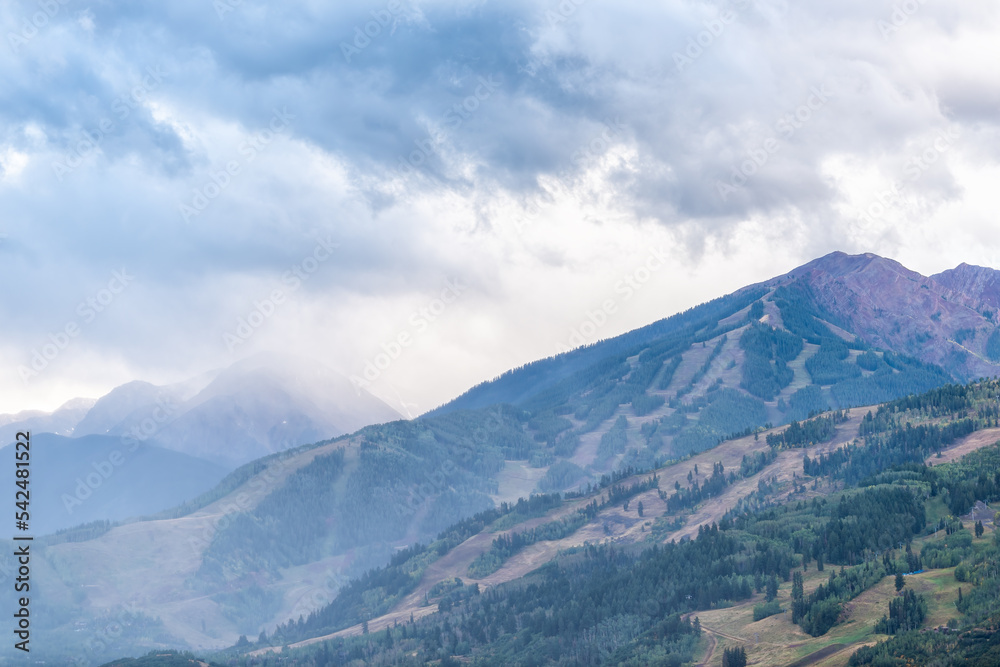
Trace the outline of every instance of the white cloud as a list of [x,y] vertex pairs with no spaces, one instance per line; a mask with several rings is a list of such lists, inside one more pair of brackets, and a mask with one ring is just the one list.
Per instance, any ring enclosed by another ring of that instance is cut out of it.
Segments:
[[[467,280],[470,289],[383,372],[373,389],[388,400],[429,408],[508,368],[551,353],[658,246],[672,258],[594,334],[612,336],[838,249],[885,253],[928,273],[965,261],[995,265],[1000,246],[993,233],[998,154],[998,9],[986,1],[947,5],[924,3],[884,38],[878,22],[892,19],[892,0],[803,5],[779,1],[582,3],[554,24],[546,14],[560,4],[418,2],[347,63],[340,48],[381,4],[244,3],[220,19],[204,1],[92,6],[82,13],[60,12],[16,49],[0,50],[0,195],[3,206],[0,276],[8,286],[0,298],[4,368],[15,368],[120,266],[135,267],[138,282],[45,373],[26,385],[13,374],[0,379],[0,396],[10,407],[53,406],[74,394],[95,395],[134,377],[164,382],[234,360],[221,338],[323,237],[342,245],[235,354],[294,347],[351,374],[409,326],[409,315],[433,299],[447,278]],[[903,182],[938,132],[955,126],[962,135],[868,225],[858,219],[895,182]],[[1,33],[19,32],[37,5],[24,0],[0,8]],[[51,166],[76,150],[87,154],[61,181]],[[185,222],[177,206],[216,191],[202,211]],[[745,182],[723,199],[718,188],[746,164]],[[263,142],[277,108],[296,117]],[[106,118],[114,122],[90,150],[85,143]],[[680,72],[674,56],[701,42]]]

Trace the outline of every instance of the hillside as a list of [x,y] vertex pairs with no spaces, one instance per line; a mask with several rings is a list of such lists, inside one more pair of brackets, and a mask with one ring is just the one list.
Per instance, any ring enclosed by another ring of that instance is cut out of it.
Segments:
[[[390,566],[350,584],[332,604],[301,622],[285,624],[253,645],[221,655],[245,655],[239,665],[320,664],[334,656],[388,664],[414,664],[437,659],[503,664],[582,662],[597,664],[721,664],[726,651],[743,650],[750,664],[870,664],[880,655],[911,655],[894,664],[924,664],[945,646],[954,652],[954,664],[990,664],[1000,616],[998,599],[1000,550],[991,512],[969,514],[975,500],[1000,501],[999,382],[950,388],[849,415],[832,413],[761,438],[731,444],[650,474],[619,479],[594,492],[563,500],[542,498],[485,513],[442,532],[432,544],[399,553]],[[733,466],[730,447],[758,451]],[[490,575],[479,571],[485,553],[500,562]],[[859,648],[887,639],[892,647],[853,654]],[[964,458],[930,467],[924,462],[947,461],[951,452],[965,452]],[[954,634],[915,632],[940,626],[954,629]],[[698,461],[702,471],[689,482],[683,478]],[[683,501],[690,493],[698,495],[693,505]],[[711,475],[704,468],[715,457]]]
[[[145,443],[125,446],[119,438],[92,435],[74,439],[39,432],[32,435],[33,450],[32,465],[34,476],[32,526],[38,536],[96,521],[117,521],[131,517],[151,514],[191,499],[215,486],[226,475],[226,470],[217,464]],[[3,450],[5,461],[13,468],[13,447]]]
[[[639,349],[651,342],[673,335],[679,340],[689,336],[695,344],[706,341],[692,336],[706,325],[725,320],[759,297],[767,306],[762,315],[766,323],[818,345],[819,339],[833,334],[855,348],[873,347],[912,357],[926,363],[941,366],[958,379],[968,380],[1000,373],[1000,335],[996,335],[1000,302],[1000,271],[966,265],[926,278],[892,260],[869,254],[851,256],[837,251],[773,279],[743,289],[652,325],[554,357],[534,362],[475,387],[430,414],[502,403],[520,404],[529,402],[577,371],[623,351]],[[803,355],[807,358],[816,350],[807,346]],[[790,310],[807,313],[806,321]],[[809,379],[795,378],[808,384]]]
[[[910,275],[898,264],[872,256],[831,255],[785,276],[746,289],[623,336],[514,370],[418,420],[368,426],[350,435],[277,452],[236,469],[214,489],[174,510],[121,525],[93,525],[47,542],[37,566],[48,583],[45,601],[53,608],[52,646],[70,644],[78,627],[96,627],[110,610],[129,608],[137,621],[114,645],[139,652],[151,647],[220,648],[323,608],[349,579],[402,557],[414,543],[437,544],[417,556],[432,579],[398,597],[368,594],[369,628],[429,613],[421,595],[474,567],[484,588],[514,580],[557,556],[562,549],[611,540],[640,544],[653,532],[662,540],[698,537],[698,527],[718,520],[733,507],[753,507],[771,483],[800,486],[801,453],[768,444],[775,424],[800,421],[820,411],[872,405],[946,385],[953,377],[938,365],[870,343],[839,310],[865,310],[836,299],[836,284],[881,291],[885,282],[913,282],[921,292],[943,289]],[[506,531],[520,522],[516,501],[533,493],[568,494],[569,500],[525,510],[546,539],[511,538],[509,558],[490,553],[495,535],[474,521],[441,546],[440,533],[482,511]],[[254,385],[246,368],[233,382],[216,375],[189,393],[187,414],[230,415],[214,398]],[[832,438],[809,446],[810,457],[853,439],[868,408],[849,411]],[[656,469],[656,485],[637,490],[631,512],[606,501],[616,486],[647,483]],[[973,316],[963,309],[947,317],[926,307],[927,321],[938,326]],[[723,489],[704,495],[716,462],[725,466]],[[265,396],[252,414],[268,416],[281,397]],[[826,493],[847,482],[832,478],[807,493]],[[649,520],[633,515],[640,499]],[[124,654],[105,647],[105,659]],[[300,377],[289,371],[284,386]]]

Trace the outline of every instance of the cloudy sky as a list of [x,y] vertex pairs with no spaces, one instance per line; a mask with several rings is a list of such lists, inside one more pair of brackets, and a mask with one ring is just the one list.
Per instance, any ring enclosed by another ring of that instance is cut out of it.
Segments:
[[[373,377],[369,388],[405,413],[418,414],[513,366],[555,353],[590,316],[602,322],[594,338],[621,333],[835,250],[882,253],[926,274],[966,262],[1000,267],[997,227],[1000,90],[1000,6],[989,1],[845,0],[840,2],[587,0],[475,2],[396,0],[367,3],[253,0],[94,1],[12,0],[0,6],[0,409],[53,408],[72,396],[97,396],[127,380],[174,381],[264,350],[292,351],[315,358],[348,375]],[[614,313],[596,312],[611,299]]]

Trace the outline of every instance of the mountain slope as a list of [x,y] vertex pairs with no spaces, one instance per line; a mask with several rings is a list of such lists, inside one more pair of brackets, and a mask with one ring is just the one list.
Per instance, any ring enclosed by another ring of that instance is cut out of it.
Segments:
[[804,287],[817,307],[831,314],[849,332],[870,345],[917,357],[923,361],[940,365],[957,377],[967,379],[997,374],[1000,367],[986,356],[986,344],[997,325],[983,313],[995,308],[991,303],[994,277],[987,278],[983,272],[960,267],[952,272],[928,278],[907,269],[896,262],[873,255],[849,256],[842,253],[835,253],[798,268],[786,277],[770,282],[774,285],[798,284]]
[[137,438],[168,449],[215,462],[230,469],[254,459],[288,448],[352,432],[367,424],[401,419],[400,414],[368,393],[352,385],[346,378],[314,362],[290,355],[262,354],[236,363],[227,368],[172,385],[162,386],[136,381],[118,387],[100,399],[79,423],[74,435],[94,434]]
[[987,307],[995,313],[1000,307],[1000,272],[994,269],[961,263],[958,267],[930,276],[934,281],[946,289],[948,298],[959,301],[972,308],[978,308]]
[[[32,496],[32,529],[34,534],[41,535],[98,520],[118,521],[130,517],[153,513],[180,504],[215,486],[225,474],[225,469],[207,461],[143,443],[125,443],[120,438],[94,435],[77,438],[67,438],[51,434],[35,433],[31,436]],[[13,447],[3,450],[8,459],[13,457]]]
[[[856,648],[886,637],[877,627],[900,600],[892,585],[895,573],[913,572],[902,585],[922,596],[923,609],[909,617],[913,628],[961,627],[968,631],[953,664],[963,664],[996,646],[1000,555],[991,510],[964,516],[976,499],[1000,500],[1000,450],[997,406],[1000,384],[991,382],[965,387],[950,387],[849,416],[831,415],[767,435],[767,445],[745,439],[741,449],[772,454],[762,467],[732,462],[731,443],[658,472],[659,494],[641,485],[651,477],[626,478],[591,494],[557,503],[537,518],[519,505],[446,530],[427,548],[402,553],[386,568],[350,584],[332,604],[302,622],[284,624],[252,646],[226,654],[250,652],[239,665],[305,664],[331,652],[351,656],[367,645],[366,661],[388,659],[396,646],[420,661],[457,657],[464,661],[558,664],[561,658],[596,664],[682,664],[708,651],[705,663],[718,664],[723,648],[745,650],[752,664],[807,664],[846,650],[841,665]],[[919,658],[901,664],[926,664],[936,654],[921,647],[941,644],[935,633],[912,633],[882,652]],[[473,567],[487,552],[503,559],[496,576],[478,576]],[[546,526],[562,525],[576,513],[583,516],[566,537],[536,536]],[[965,451],[966,459],[930,468],[921,463],[948,459],[951,451]],[[701,462],[703,476],[685,484],[681,475]],[[691,507],[681,501],[687,493],[700,493],[704,499]],[[373,594],[386,602],[371,618]],[[677,480],[677,493],[661,491]],[[705,630],[715,638],[694,642]],[[418,583],[400,574],[419,572]],[[716,459],[710,478],[705,464]],[[617,549],[594,547],[601,540]],[[979,451],[966,446],[976,439]]]
[[[897,299],[943,289],[884,259],[834,254],[793,272],[625,335],[513,371],[418,420],[368,426],[350,436],[284,451],[243,466],[202,499],[152,520],[115,527],[92,540],[55,545],[48,550],[58,572],[53,605],[68,605],[83,581],[92,582],[83,593],[87,608],[109,609],[125,603],[122,591],[138,591],[169,633],[187,638],[192,648],[213,647],[320,608],[346,578],[391,561],[394,552],[418,541],[429,542],[448,525],[537,491],[583,493],[590,501],[611,496],[611,485],[629,478],[635,469],[660,469],[662,491],[689,483],[685,461],[702,463],[699,485],[722,455],[717,445],[727,439],[726,469],[742,468],[744,454],[751,455],[750,468],[702,515],[709,518],[749,497],[771,477],[791,481],[798,455],[784,451],[774,460],[752,458],[769,450],[764,428],[826,409],[877,403],[947,384],[952,377],[939,367],[889,349],[872,349],[865,336],[892,342],[894,326],[871,320],[872,331],[858,329],[851,303],[865,298],[861,313],[872,312],[883,297],[864,292],[866,286],[892,285]],[[256,369],[242,369],[231,384],[221,375],[185,403],[186,415],[227,416],[246,443],[267,443],[253,417],[292,396],[311,395],[291,372],[255,405],[239,395],[234,404],[255,406],[243,414],[212,402],[248,386],[256,397]],[[572,539],[602,540],[612,535],[642,537],[645,523],[619,516],[613,502],[565,537],[530,546],[510,561],[534,566],[552,556],[551,545],[572,546]],[[928,303],[911,309],[912,316],[937,324],[934,308],[948,302],[934,291]],[[649,511],[664,512],[667,502],[653,488],[638,492]],[[163,574],[153,582],[123,554],[139,554]],[[308,405],[292,428],[305,428],[314,413]],[[945,322],[972,316],[958,307]],[[663,535],[692,536],[682,525]],[[111,559],[115,576],[99,569]],[[223,442],[227,434],[218,432],[207,439]],[[480,536],[484,550],[492,542]]]

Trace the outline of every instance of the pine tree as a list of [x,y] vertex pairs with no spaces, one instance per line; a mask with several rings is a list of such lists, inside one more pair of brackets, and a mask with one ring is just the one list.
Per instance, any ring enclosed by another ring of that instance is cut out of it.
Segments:
[[905,585],[905,580],[903,574],[898,572],[895,576],[895,588],[897,592],[901,591]]
[[777,579],[775,575],[771,575],[767,581],[765,600],[769,602],[775,599],[777,595],[778,589],[778,583]]

